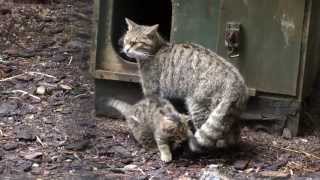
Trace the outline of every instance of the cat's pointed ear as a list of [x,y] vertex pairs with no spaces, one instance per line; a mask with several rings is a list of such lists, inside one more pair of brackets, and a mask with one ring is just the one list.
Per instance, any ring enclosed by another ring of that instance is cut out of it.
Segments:
[[146,28],[144,32],[144,33],[148,35],[153,34],[156,32],[157,32],[159,25],[160,24],[157,24],[152,26],[146,27]]
[[128,29],[131,30],[135,27],[137,26],[137,24],[128,18],[125,18],[125,20],[128,26]]

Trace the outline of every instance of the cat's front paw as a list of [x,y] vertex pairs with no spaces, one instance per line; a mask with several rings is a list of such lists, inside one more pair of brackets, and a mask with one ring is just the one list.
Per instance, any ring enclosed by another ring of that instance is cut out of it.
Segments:
[[172,161],[172,155],[170,154],[161,154],[160,158],[163,162],[168,163]]
[[196,153],[200,153],[202,150],[201,146],[199,144],[195,138],[193,137],[189,139],[188,144],[189,147],[192,152]]

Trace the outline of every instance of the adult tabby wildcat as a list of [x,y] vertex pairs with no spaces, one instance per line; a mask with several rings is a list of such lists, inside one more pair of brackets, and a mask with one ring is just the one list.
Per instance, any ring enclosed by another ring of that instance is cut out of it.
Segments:
[[128,29],[123,38],[123,52],[128,56],[137,60],[141,77],[142,88],[145,95],[159,95],[165,98],[176,98],[185,100],[186,105],[196,129],[194,136],[190,141],[189,146],[193,151],[198,151],[203,148],[220,147],[224,147],[236,143],[239,137],[239,132],[238,119],[239,113],[245,106],[248,96],[248,91],[244,80],[237,68],[215,53],[197,44],[189,43],[176,44],[167,42],[160,36],[157,30],[159,25],[148,26],[140,25],[126,18]]
[[156,147],[160,150],[160,157],[162,161],[166,162],[170,162],[172,158],[171,150],[181,145],[183,142],[188,140],[188,137],[192,136],[192,133],[188,125],[188,116],[178,113],[171,103],[167,100],[161,98],[155,97],[148,97],[143,99],[134,105],[130,105],[122,101],[114,99],[107,99],[106,102],[107,106],[113,107],[125,116],[128,126],[132,134],[137,141],[146,149],[152,149]]

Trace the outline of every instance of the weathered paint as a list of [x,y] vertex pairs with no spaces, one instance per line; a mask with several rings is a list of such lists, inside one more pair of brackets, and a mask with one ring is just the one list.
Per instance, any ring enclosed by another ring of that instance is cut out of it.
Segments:
[[287,48],[289,45],[289,40],[293,39],[295,36],[295,23],[293,19],[286,14],[283,14],[281,20],[280,19],[281,23],[280,22],[281,26],[281,30],[283,34],[285,43],[285,47],[283,48]]
[[219,38],[218,53],[227,58],[227,52],[225,48],[223,34],[225,30],[225,23],[232,21],[241,23],[241,33],[240,56],[236,59],[238,67],[244,76],[249,86],[261,92],[297,96],[299,68],[300,64],[301,40],[304,21],[303,20],[304,14],[305,0],[247,0],[247,4],[243,1],[223,0],[221,6]]

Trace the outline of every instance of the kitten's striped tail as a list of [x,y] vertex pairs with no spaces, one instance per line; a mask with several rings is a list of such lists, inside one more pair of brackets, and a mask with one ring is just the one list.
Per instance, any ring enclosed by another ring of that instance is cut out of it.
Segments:
[[128,118],[130,109],[132,109],[132,105],[129,104],[123,101],[116,99],[112,98],[103,99],[105,100],[105,102],[106,106],[111,107],[115,109],[120,112],[124,117],[125,115],[125,118]]

